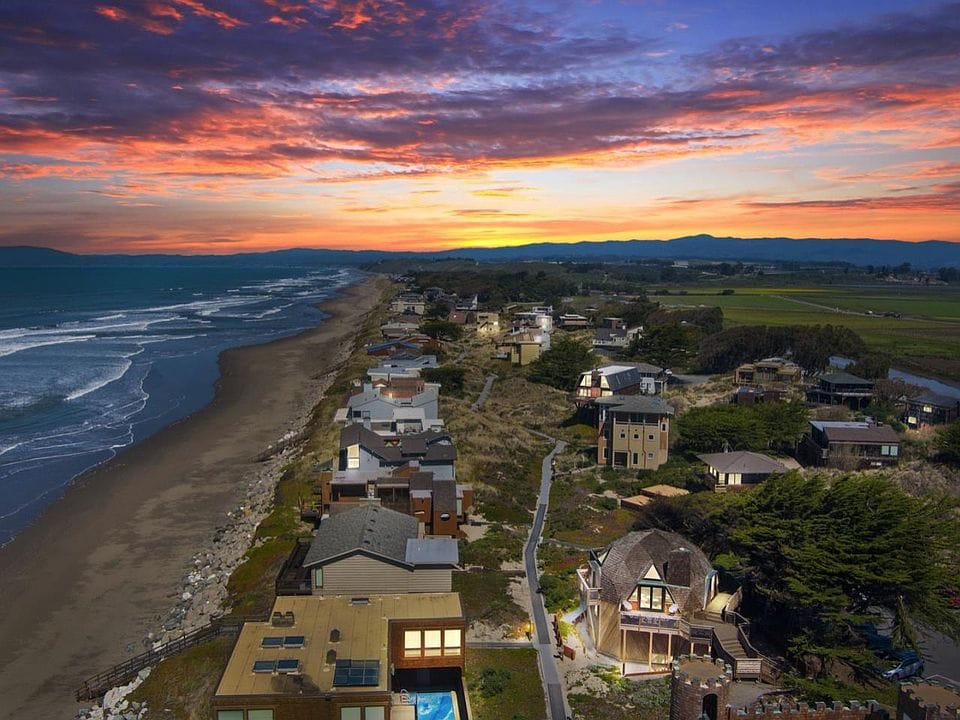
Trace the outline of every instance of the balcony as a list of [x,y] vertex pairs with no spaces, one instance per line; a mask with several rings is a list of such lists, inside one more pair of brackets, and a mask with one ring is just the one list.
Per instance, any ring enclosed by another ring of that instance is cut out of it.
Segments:
[[680,620],[679,616],[673,616],[654,612],[632,611],[620,611],[620,625],[621,629],[644,631],[673,632],[679,632]]

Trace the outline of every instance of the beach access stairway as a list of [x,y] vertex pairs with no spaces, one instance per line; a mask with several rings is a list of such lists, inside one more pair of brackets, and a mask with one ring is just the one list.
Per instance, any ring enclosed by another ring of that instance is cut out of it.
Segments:
[[269,616],[225,616],[214,620],[209,624],[161,645],[154,649],[130,658],[119,664],[84,681],[74,694],[78,702],[93,701],[103,696],[111,689],[127,683],[137,676],[140,671],[176,654],[220,636],[238,637],[244,622],[265,622],[269,620]]
[[728,609],[723,615],[722,621],[713,623],[713,637],[715,654],[731,664],[735,680],[757,680],[767,683],[775,684],[786,668],[785,662],[763,655],[754,647],[749,638],[749,621],[737,612]]

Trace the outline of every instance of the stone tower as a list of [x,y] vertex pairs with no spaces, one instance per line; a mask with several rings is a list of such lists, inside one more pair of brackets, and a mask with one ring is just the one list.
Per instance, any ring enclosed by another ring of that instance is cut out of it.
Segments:
[[930,680],[901,684],[898,696],[897,715],[898,720],[960,720],[960,687],[947,683],[943,684]]
[[711,720],[723,720],[726,716],[726,710],[729,700],[729,689],[733,678],[731,667],[720,659],[715,660],[707,656],[690,655],[677,658],[673,661],[671,693],[670,720],[700,720],[704,715]]

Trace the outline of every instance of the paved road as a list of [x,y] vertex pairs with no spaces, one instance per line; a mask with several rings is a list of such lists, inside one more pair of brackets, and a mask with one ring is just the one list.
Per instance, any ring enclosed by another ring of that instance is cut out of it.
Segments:
[[476,401],[471,406],[471,410],[476,411],[484,404],[492,388],[494,382],[498,376],[494,374],[491,374],[487,376],[485,384]]
[[544,458],[542,466],[541,483],[535,517],[528,540],[524,548],[524,564],[532,602],[535,637],[535,646],[539,655],[541,671],[547,695],[549,713],[551,720],[566,720],[568,716],[562,682],[556,664],[554,654],[556,650],[550,627],[547,621],[542,595],[536,592],[539,585],[536,558],[536,553],[548,506],[551,481],[553,476],[552,463],[555,455],[563,450],[566,444],[537,432],[537,434],[555,441],[554,449]]

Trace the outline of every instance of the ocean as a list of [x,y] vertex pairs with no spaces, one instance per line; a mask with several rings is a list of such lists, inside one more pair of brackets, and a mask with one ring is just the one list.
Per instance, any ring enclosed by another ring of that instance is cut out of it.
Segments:
[[74,478],[161,429],[210,403],[218,376],[217,356],[225,349],[273,341],[318,326],[325,316],[315,305],[360,278],[356,271],[330,268],[204,267],[94,267],[86,268],[0,268],[0,545],[4,544],[61,496]]

